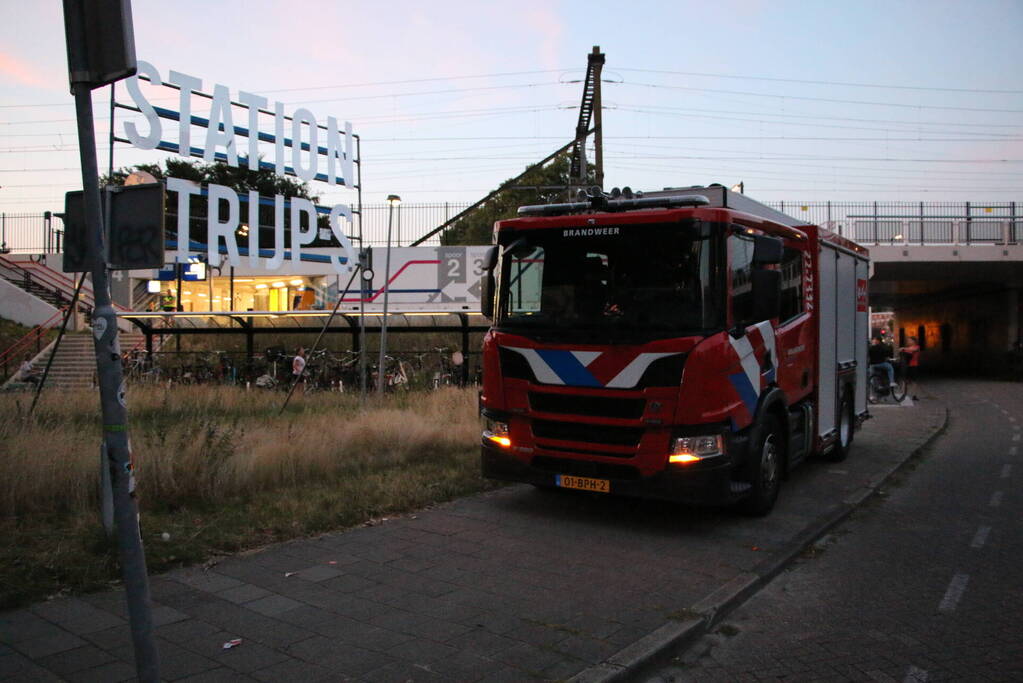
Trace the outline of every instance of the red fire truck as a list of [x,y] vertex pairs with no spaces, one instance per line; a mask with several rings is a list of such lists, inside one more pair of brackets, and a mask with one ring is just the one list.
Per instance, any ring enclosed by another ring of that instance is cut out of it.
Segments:
[[584,193],[577,202],[521,207],[518,218],[497,222],[482,281],[483,313],[494,322],[483,344],[482,471],[486,477],[557,487],[704,504],[738,504],[751,514],[768,514],[787,473],[812,454],[839,461],[847,456],[856,430],[866,416],[868,251],[821,227],[807,224],[718,185],[633,194],[630,190]]

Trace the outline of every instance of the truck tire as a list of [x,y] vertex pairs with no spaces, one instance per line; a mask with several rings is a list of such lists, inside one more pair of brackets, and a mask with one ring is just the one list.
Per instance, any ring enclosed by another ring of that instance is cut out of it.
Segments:
[[746,514],[753,516],[765,516],[772,510],[780,490],[784,460],[784,444],[781,429],[777,418],[772,415],[766,415],[756,437],[751,446],[751,489],[748,496],[740,504],[740,509]]
[[836,445],[825,455],[826,459],[835,462],[842,462],[848,457],[854,439],[855,429],[855,417],[851,390],[846,390],[843,394],[838,413],[838,433]]

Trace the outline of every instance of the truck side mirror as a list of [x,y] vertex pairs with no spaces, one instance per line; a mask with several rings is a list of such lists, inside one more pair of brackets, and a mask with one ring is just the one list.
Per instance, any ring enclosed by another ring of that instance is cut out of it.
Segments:
[[776,318],[780,315],[781,293],[781,271],[774,270],[754,269],[751,274],[754,321],[758,322]]
[[480,289],[481,295],[481,314],[488,319],[492,319],[494,311],[494,301],[495,279],[492,271],[488,270],[481,275],[481,285]]
[[494,270],[497,262],[498,250],[496,246],[489,248],[485,254],[483,262],[483,272],[481,276],[481,314],[488,319],[492,319],[494,311],[494,299],[495,281]]
[[494,246],[490,246],[485,253],[483,261],[483,269],[486,271],[492,271],[496,266],[498,255],[498,247]]
[[775,237],[763,235],[753,235],[754,244],[753,265],[758,266],[777,264],[781,262],[783,254],[783,244],[781,239]]

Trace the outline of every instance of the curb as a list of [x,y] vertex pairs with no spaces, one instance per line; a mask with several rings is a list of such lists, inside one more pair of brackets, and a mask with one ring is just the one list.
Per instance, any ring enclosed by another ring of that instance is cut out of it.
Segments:
[[623,681],[670,650],[687,646],[702,636],[786,568],[793,560],[875,494],[883,485],[936,440],[947,428],[949,421],[949,410],[946,404],[942,422],[922,443],[899,462],[892,465],[806,527],[781,549],[754,567],[753,571],[740,574],[684,611],[692,616],[687,619],[666,624],[621,650],[601,663],[588,668],[569,679],[569,683],[609,683]]

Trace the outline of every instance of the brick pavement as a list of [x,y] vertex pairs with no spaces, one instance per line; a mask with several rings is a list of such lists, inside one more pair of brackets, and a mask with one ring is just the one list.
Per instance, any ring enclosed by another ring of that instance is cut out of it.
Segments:
[[[883,487],[885,495],[859,510],[814,552],[801,559],[672,664],[639,679],[651,683],[759,680],[810,681],[1023,681],[1023,633],[1018,624],[1023,611],[1023,538],[1017,530],[1023,495],[1015,484],[1019,450],[1012,451],[1023,415],[1023,397],[1018,384],[964,381],[945,385],[957,398],[948,432],[906,476],[900,475]],[[992,490],[1005,493],[995,505]]]
[[[662,503],[542,491],[518,485],[461,500],[371,526],[283,544],[226,559],[209,569],[191,568],[153,577],[151,584],[162,677],[169,680],[218,680],[510,681],[602,678],[617,653],[644,648],[643,637],[693,616],[692,607],[730,583],[771,567],[824,518],[890,471],[936,432],[944,422],[944,404],[932,399],[910,408],[876,408],[846,464],[812,462],[799,469],[785,485],[773,515],[754,520],[727,510],[692,509]],[[135,675],[122,592],[107,592],[56,600],[0,615],[0,680],[120,681]],[[242,645],[224,651],[222,643],[241,637]]]

